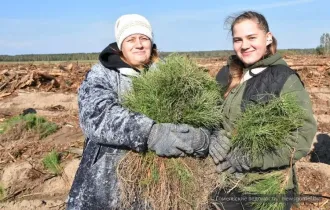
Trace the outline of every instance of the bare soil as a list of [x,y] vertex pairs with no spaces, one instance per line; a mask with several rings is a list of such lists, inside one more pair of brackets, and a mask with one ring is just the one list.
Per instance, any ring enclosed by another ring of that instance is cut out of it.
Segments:
[[[38,114],[59,125],[60,129],[55,133],[41,140],[28,133],[20,132],[19,126],[11,136],[0,136],[0,183],[5,189],[5,198],[0,204],[0,209],[65,209],[65,202],[81,157],[84,137],[79,126],[78,115],[77,97],[76,93],[79,85],[92,64],[76,63],[48,64],[0,64],[0,122],[15,115],[21,114],[24,109],[34,108]],[[314,115],[318,123],[318,132],[314,139],[310,154],[296,163],[300,188],[300,192],[304,194],[310,194],[330,196],[330,114],[330,57],[314,56],[291,56],[283,56],[290,66],[297,71],[303,81],[313,103]],[[61,156],[62,175],[56,176],[46,169],[42,163],[42,158],[52,150],[59,152]],[[196,59],[199,64],[209,70],[210,75],[215,76],[221,67],[226,64],[225,58],[207,58],[205,59]],[[330,209],[329,199],[324,198],[318,202],[301,202],[299,206],[292,209]]]

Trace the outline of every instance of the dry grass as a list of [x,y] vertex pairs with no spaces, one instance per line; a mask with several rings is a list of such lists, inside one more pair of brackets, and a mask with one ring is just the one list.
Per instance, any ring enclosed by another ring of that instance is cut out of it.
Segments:
[[189,157],[181,158],[162,158],[151,152],[142,155],[134,152],[129,152],[119,164],[117,170],[118,175],[121,181],[122,207],[124,209],[131,207],[137,198],[141,198],[141,202],[146,202],[155,209],[165,210],[170,209],[208,209],[208,194],[216,187],[218,179],[218,175],[213,171],[214,167],[214,163],[210,158],[204,159],[198,159]]

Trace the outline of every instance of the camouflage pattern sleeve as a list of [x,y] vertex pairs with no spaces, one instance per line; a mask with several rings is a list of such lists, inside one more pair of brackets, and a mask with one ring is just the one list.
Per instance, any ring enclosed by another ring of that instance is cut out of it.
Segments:
[[142,114],[132,112],[121,106],[118,97],[119,87],[118,83],[119,73],[115,71],[107,69],[100,65],[95,65],[87,74],[78,91],[78,100],[80,125],[86,137],[100,144],[131,149],[140,152],[147,149],[147,140],[154,121]]

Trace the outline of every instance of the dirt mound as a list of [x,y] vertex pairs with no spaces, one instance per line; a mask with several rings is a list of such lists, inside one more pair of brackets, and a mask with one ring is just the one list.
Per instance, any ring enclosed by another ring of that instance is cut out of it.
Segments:
[[75,63],[71,63],[53,64],[55,63],[43,64],[0,64],[0,98],[5,97],[12,94],[16,90],[20,89],[45,91],[49,92],[50,91],[54,92],[55,91],[67,92],[69,91],[73,92],[77,90],[86,73],[91,67],[92,63],[81,63],[77,62]]
[[330,199],[330,165],[321,163],[298,162],[296,165],[297,169],[297,173],[299,185],[299,190],[301,194],[312,195],[318,196],[321,195],[325,198],[315,197],[317,199],[309,201],[301,202],[301,206],[297,209],[305,210],[314,209],[316,210],[323,209],[325,210],[330,209],[329,197]]

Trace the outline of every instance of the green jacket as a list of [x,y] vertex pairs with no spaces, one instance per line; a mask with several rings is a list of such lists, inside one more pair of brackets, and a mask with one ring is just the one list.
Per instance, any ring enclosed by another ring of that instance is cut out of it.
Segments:
[[[305,156],[306,156],[309,151],[315,134],[317,129],[316,122],[313,116],[311,101],[308,94],[298,76],[292,73],[286,80],[280,94],[281,95],[289,93],[293,94],[296,98],[298,103],[306,110],[305,121],[303,125],[299,130],[300,131],[291,133],[289,139],[292,140],[292,148],[295,148],[295,152],[293,156],[293,163]],[[223,104],[223,117],[224,115],[223,123],[224,129],[228,132],[232,132],[235,120],[242,114],[241,104],[243,95],[247,82],[245,81],[232,90],[228,95]],[[278,148],[276,153],[270,153],[263,156],[258,160],[252,163],[251,168],[254,168],[263,170],[276,169],[282,167],[290,166],[290,163],[292,154],[291,149],[286,147],[287,148]],[[258,62],[249,68],[244,69],[244,73],[250,69],[254,69],[260,67],[264,67],[280,65],[287,65],[280,55],[276,54]],[[293,174],[295,174],[295,170],[293,170],[288,184],[287,189],[291,189],[294,187],[293,182]],[[263,71],[267,71],[267,67],[266,69]]]

